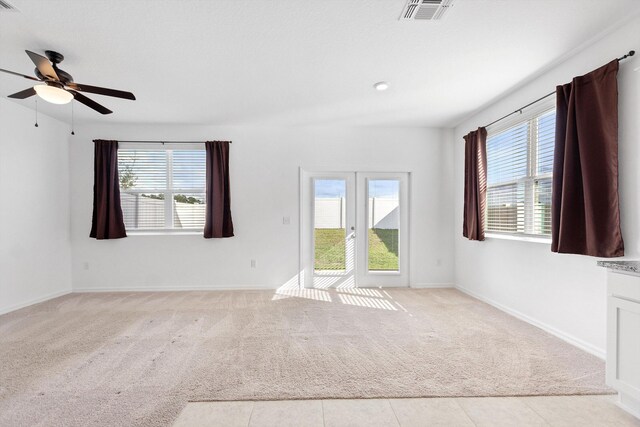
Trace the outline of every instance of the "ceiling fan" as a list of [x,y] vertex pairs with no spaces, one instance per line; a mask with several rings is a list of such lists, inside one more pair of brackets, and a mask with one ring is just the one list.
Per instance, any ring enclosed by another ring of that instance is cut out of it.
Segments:
[[63,61],[64,56],[56,51],[45,50],[45,57],[30,51],[26,50],[27,54],[36,66],[35,72],[36,78],[0,68],[0,71],[43,83],[8,96],[9,98],[22,99],[37,95],[46,101],[56,104],[67,104],[73,99],[102,114],[109,114],[113,112],[79,92],[84,92],[132,100],[137,98],[130,92],[111,89],[75,83],[72,76],[63,70],[59,69],[57,65]]

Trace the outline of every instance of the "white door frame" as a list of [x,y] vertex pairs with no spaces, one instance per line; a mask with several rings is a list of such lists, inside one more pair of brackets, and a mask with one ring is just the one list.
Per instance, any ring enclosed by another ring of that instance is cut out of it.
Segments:
[[[400,262],[399,272],[368,272],[366,258],[362,259],[368,255],[366,250],[359,250],[358,244],[367,246],[367,240],[354,239],[356,255],[355,262],[356,273],[353,278],[352,286],[359,287],[373,286],[396,287],[410,287],[410,244],[409,240],[410,216],[410,172],[374,172],[353,170],[347,171],[309,170],[301,167],[299,176],[300,182],[299,197],[300,201],[299,210],[300,219],[299,224],[299,273],[298,283],[301,288],[313,288],[314,268],[313,239],[314,211],[313,206],[314,193],[313,178],[336,178],[340,179],[349,174],[355,178],[354,186],[356,190],[352,197],[346,197],[347,203],[351,200],[353,206],[351,210],[356,216],[356,236],[367,236],[366,210],[362,208],[364,201],[360,200],[366,195],[365,179],[400,179],[401,219],[399,258]],[[349,231],[350,224],[347,224],[347,230]]]

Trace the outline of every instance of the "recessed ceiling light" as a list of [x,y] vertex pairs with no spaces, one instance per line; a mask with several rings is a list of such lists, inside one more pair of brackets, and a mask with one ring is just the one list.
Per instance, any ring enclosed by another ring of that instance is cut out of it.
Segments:
[[384,91],[388,89],[389,88],[389,84],[386,82],[382,81],[374,84],[373,87],[378,91]]

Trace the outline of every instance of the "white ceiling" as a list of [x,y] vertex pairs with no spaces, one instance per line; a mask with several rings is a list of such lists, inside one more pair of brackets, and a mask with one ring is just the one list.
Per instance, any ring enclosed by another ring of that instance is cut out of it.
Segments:
[[[74,76],[76,82],[132,91],[138,98],[135,102],[94,95],[90,96],[115,112],[105,117],[76,103],[76,122],[129,123],[324,125],[452,126],[482,106],[621,20],[640,11],[638,0],[458,0],[442,21],[402,22],[398,19],[406,0],[220,0],[210,1],[196,0],[10,0],[21,12],[0,14],[0,67],[32,76],[34,66],[23,50],[57,50],[67,57],[60,67]],[[30,86],[27,80],[0,72],[0,95],[5,96]],[[68,122],[72,107],[38,103],[40,111]],[[392,85],[387,92],[376,92],[371,85],[384,79]],[[34,108],[33,98],[15,102]]]

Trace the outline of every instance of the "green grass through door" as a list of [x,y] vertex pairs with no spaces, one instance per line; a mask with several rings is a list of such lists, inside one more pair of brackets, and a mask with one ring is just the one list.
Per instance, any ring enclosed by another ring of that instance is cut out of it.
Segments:
[[[345,229],[315,229],[315,270],[345,270]],[[390,229],[369,229],[369,270],[385,270],[398,271],[398,230]]]

